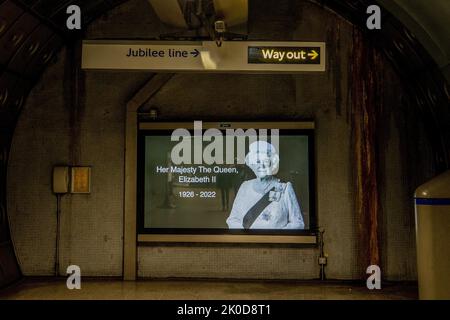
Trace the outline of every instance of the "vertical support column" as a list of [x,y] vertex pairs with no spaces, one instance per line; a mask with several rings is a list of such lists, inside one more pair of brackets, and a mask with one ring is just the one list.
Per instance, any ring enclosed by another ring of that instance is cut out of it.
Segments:
[[123,276],[124,280],[136,280],[137,265],[137,146],[138,124],[138,112],[139,108],[159,91],[173,76],[173,74],[163,73],[154,76],[140,89],[128,103],[126,113],[125,142],[125,170],[124,193],[124,239],[123,262]]
[[124,280],[136,280],[136,274],[137,247],[136,238],[136,195],[137,161],[137,132],[138,128],[137,109],[132,104],[127,106],[126,121],[125,162],[125,173],[124,206],[124,236],[123,269],[123,274]]

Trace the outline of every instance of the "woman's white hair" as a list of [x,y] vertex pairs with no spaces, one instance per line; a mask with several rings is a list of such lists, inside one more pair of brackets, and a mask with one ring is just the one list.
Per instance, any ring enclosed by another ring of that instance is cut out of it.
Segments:
[[279,156],[277,151],[273,145],[265,141],[256,141],[252,143],[251,143],[249,147],[249,151],[247,155],[246,154],[245,162],[247,166],[251,167],[250,159],[250,155],[265,154],[270,158],[271,162],[271,171],[272,175],[276,175],[278,173],[279,167]]

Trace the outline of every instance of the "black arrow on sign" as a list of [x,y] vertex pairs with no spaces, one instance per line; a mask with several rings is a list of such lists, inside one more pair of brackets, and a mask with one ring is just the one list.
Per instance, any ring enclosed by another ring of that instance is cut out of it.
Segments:
[[194,58],[198,56],[200,53],[197,49],[193,49],[195,50],[189,53],[191,54],[195,57]]

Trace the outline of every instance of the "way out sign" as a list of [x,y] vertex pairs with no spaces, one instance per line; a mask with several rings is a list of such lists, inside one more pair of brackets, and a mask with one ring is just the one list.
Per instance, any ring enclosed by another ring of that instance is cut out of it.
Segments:
[[119,41],[89,40],[83,42],[82,59],[82,68],[88,70],[92,69],[109,70],[139,70],[177,72],[212,72],[243,73],[285,73],[308,72],[322,72],[326,70],[326,45],[322,42],[264,42],[242,41],[225,41],[219,48],[214,41],[195,42],[141,41]]
[[321,59],[320,60],[321,47],[286,47],[266,46],[262,47],[250,46],[248,49],[248,62],[256,64],[294,64],[292,65],[301,64],[320,65]]

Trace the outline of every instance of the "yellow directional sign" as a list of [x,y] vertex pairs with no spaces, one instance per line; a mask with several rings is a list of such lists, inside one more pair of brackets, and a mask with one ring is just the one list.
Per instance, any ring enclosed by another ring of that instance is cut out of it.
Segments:
[[321,52],[321,47],[305,47],[301,46],[291,47],[271,47],[267,46],[261,47],[256,47],[250,46],[248,49],[248,63],[255,64],[318,64],[322,63],[321,62],[320,56]]
[[142,41],[122,40],[118,41],[102,40],[87,40],[83,42],[82,59],[82,69],[87,70],[101,69],[106,70],[140,70],[182,72],[220,72],[237,73],[241,72],[250,73],[285,73],[308,72],[322,72],[326,70],[325,62],[326,46],[324,42],[296,42],[292,41],[280,42],[250,41],[224,41],[219,48],[214,41],[189,42],[179,41]]

